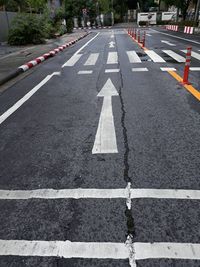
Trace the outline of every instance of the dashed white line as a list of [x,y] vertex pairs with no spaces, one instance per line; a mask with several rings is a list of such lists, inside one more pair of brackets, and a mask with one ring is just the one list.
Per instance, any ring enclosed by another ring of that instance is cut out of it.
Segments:
[[163,52],[171,57],[177,61],[177,62],[182,63],[186,61],[186,59],[180,55],[171,50],[162,50]]
[[132,68],[132,72],[147,72],[149,70],[146,68]]
[[142,62],[140,58],[135,51],[127,51],[127,53],[130,63],[141,63]]
[[155,52],[152,50],[145,50],[145,53],[151,58],[153,62],[158,63],[162,63],[167,62]]
[[190,67],[190,70],[193,71],[200,71],[200,67]]
[[16,111],[28,100],[45,84],[54,76],[56,75],[60,75],[60,72],[54,72],[53,74],[49,75],[44,79],[36,86],[23,97],[18,101],[10,108],[4,113],[0,116],[0,124],[1,124],[11,115]]
[[161,67],[160,69],[162,70],[160,71],[164,71],[162,72],[167,71],[176,71],[176,68],[168,67]]
[[91,66],[95,65],[98,59],[99,55],[99,53],[92,53],[87,60],[84,65],[87,66]]
[[105,73],[116,73],[120,72],[120,69],[107,69],[106,68]]
[[117,52],[109,52],[108,55],[107,64],[118,64],[118,56]]
[[78,74],[83,75],[92,74],[94,72],[91,70],[86,70],[84,71],[79,71]]

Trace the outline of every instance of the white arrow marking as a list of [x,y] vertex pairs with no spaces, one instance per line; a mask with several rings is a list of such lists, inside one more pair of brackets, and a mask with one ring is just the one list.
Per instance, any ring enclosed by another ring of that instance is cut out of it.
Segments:
[[162,43],[165,43],[169,45],[170,46],[176,46],[176,45],[169,42],[170,41],[161,40]]
[[111,41],[109,44],[109,48],[114,48],[115,46],[115,42]]
[[112,79],[108,79],[106,83],[102,89],[97,96],[100,97],[104,97],[103,104],[100,117],[97,131],[94,144],[92,151],[92,154],[116,153],[118,153],[118,152],[115,129],[113,116],[112,107],[112,96],[118,96],[118,93],[116,89],[111,80]]
[[111,38],[114,38],[114,34],[113,35],[112,33]]

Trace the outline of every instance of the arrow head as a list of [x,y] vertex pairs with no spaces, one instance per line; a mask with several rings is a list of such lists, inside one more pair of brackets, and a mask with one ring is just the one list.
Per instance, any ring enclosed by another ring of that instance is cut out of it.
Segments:
[[115,87],[110,78],[109,78],[101,90],[98,94],[97,96],[100,97],[106,97],[117,96],[119,95]]

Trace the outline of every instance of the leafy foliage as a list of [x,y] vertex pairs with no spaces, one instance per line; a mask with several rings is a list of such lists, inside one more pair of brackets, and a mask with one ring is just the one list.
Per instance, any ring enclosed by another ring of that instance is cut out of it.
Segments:
[[44,18],[44,17],[37,15],[29,14],[25,14],[19,13],[15,18],[12,23],[9,33],[8,41],[10,45],[16,45],[35,44],[44,43],[45,39],[49,33],[48,24]]

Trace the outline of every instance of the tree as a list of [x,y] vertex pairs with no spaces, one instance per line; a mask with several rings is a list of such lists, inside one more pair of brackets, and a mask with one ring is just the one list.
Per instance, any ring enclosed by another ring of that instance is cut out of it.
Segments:
[[183,19],[184,21],[186,18],[188,8],[191,3],[195,3],[198,1],[194,0],[162,0],[168,5],[173,5],[177,7],[178,9],[179,7],[182,13]]

